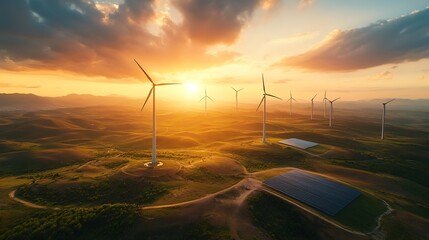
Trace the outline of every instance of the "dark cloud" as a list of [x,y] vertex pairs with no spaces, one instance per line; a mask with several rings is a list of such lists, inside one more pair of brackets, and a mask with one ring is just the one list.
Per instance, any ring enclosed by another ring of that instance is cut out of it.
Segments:
[[[160,35],[154,35],[148,29],[148,24],[154,22],[155,15],[153,7],[155,0],[125,0],[123,4],[116,7],[107,3],[100,4],[90,0],[5,0],[0,2],[0,68],[14,70],[38,69],[43,70],[62,70],[90,76],[105,76],[111,78],[117,78],[142,75],[131,59],[135,58],[152,71],[176,71],[186,69],[199,68],[221,64],[234,59],[239,54],[231,52],[208,53],[208,43],[202,44],[193,44],[193,39],[204,40],[204,37],[200,36],[194,32],[198,26],[202,27],[201,32],[216,38],[210,43],[219,42],[231,42],[236,38],[244,24],[255,8],[256,0],[235,1],[176,1],[175,3],[183,13],[184,23],[175,23],[168,18],[164,18],[164,23],[160,28]],[[190,9],[201,10],[200,12],[209,15],[200,15],[201,19],[189,12]],[[215,17],[222,26],[214,23]],[[202,22],[201,26],[193,21]]]
[[240,33],[242,28],[250,17],[255,9],[259,4],[260,0],[242,0],[238,1],[232,0],[177,0],[172,2],[183,15],[183,26],[190,38],[205,44],[224,43],[233,43]]
[[290,66],[319,71],[350,71],[372,67],[390,63],[398,63],[410,61],[415,61],[429,57],[429,7],[421,11],[417,11],[405,16],[391,20],[385,21],[380,21],[374,24],[362,28],[345,31],[335,31],[318,47],[303,54],[285,58],[273,66]]

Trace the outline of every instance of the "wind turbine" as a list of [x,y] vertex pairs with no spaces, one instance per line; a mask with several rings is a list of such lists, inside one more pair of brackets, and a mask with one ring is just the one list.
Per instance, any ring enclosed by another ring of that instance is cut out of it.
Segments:
[[238,90],[233,87],[231,87],[236,93],[236,110],[238,113],[238,92],[244,89],[245,88],[242,88]]
[[205,88],[205,96],[199,100],[202,101],[204,98],[205,100],[205,113],[207,110],[207,99],[209,99],[213,102],[214,102],[213,99],[212,99],[207,95],[207,91]]
[[296,101],[297,100],[293,98],[292,95],[292,94],[290,90],[290,98],[286,101],[289,102],[290,100],[290,116],[292,116],[292,101]]
[[162,83],[156,84],[137,61],[134,59],[136,63],[144,73],[149,81],[152,83],[152,87],[149,92],[145,101],[141,109],[141,111],[142,111],[152,93],[153,93],[153,119],[152,140],[152,160],[150,164],[152,166],[158,166],[158,164],[156,158],[156,110],[155,99],[156,101],[155,94],[156,86],[161,86],[172,85],[181,84],[179,83]]
[[337,98],[333,100],[332,101],[326,98],[327,99],[325,100],[330,102],[330,111],[329,124],[330,128],[332,125],[332,121],[333,107],[333,103],[339,99],[341,99],[339,98],[341,97]]
[[327,101],[326,93],[326,89],[325,91],[323,100],[324,104],[324,118],[326,118],[326,99]]
[[385,121],[386,109],[386,105],[391,102],[395,100],[396,99],[392,99],[384,103],[382,103],[383,107],[382,121],[382,125],[381,138],[383,141],[384,137],[384,131]]
[[313,114],[314,104],[314,100],[313,102],[314,98],[318,95],[316,93],[313,98],[311,100],[311,120],[313,120]]
[[265,85],[264,80],[264,75],[262,74],[263,92],[263,96],[259,105],[258,104],[257,112],[260,106],[261,106],[262,102],[264,103],[263,120],[263,136],[262,141],[265,145],[266,141],[266,97],[268,96],[282,100],[282,99],[276,96],[266,93]]

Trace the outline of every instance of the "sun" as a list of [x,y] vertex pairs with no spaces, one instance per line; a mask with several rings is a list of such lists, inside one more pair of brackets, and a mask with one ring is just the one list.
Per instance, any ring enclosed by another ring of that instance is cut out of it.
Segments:
[[190,82],[189,82],[187,83],[186,84],[186,88],[189,93],[196,93],[198,89],[198,85],[194,83]]

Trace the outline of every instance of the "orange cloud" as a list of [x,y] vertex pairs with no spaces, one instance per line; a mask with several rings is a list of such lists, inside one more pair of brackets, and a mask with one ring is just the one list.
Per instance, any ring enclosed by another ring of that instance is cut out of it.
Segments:
[[[155,0],[126,0],[120,5],[102,4],[86,0],[65,1],[59,0],[44,1],[30,0],[0,1],[0,68],[15,71],[38,70],[58,70],[91,76],[103,76],[111,78],[141,77],[141,72],[135,65],[132,59],[136,58],[151,71],[168,72],[201,68],[223,64],[236,58],[239,53],[227,51],[215,53],[208,51],[212,43],[231,43],[236,39],[245,23],[250,17],[258,2],[257,0],[234,1],[174,1],[175,5],[183,16],[183,23],[175,23],[166,16],[160,26],[159,34],[155,35],[148,30],[148,25],[153,21],[158,21],[153,8]],[[200,18],[189,10],[194,9],[206,14]]]

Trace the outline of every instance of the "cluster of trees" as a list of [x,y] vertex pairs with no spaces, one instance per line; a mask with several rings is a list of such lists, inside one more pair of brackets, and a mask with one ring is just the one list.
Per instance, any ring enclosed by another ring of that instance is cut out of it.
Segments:
[[167,192],[167,188],[161,184],[141,179],[137,180],[133,179],[107,179],[95,182],[83,182],[77,185],[64,188],[56,188],[41,184],[37,184],[27,185],[19,188],[16,193],[18,197],[42,204],[49,205],[89,204],[108,204],[117,203],[140,204],[152,202]]
[[260,192],[248,199],[248,207],[255,223],[255,224],[263,229],[274,239],[320,239],[320,238],[317,232],[317,228],[311,223],[293,206],[276,197],[263,192]]
[[0,236],[0,240],[5,240],[32,239],[36,240],[41,239],[61,239],[65,240],[70,239],[120,239],[126,234],[126,230],[138,222],[139,216],[138,210],[136,205],[117,204],[113,205],[103,205],[99,207],[89,208],[73,208],[55,211],[54,212],[45,210],[37,213],[11,229]]
[[186,171],[182,171],[179,173],[184,179],[197,182],[217,183],[222,182],[226,180],[227,176],[224,176],[210,172],[206,167],[200,167],[197,169],[193,169]]

